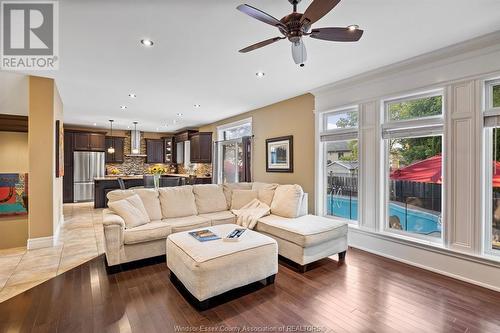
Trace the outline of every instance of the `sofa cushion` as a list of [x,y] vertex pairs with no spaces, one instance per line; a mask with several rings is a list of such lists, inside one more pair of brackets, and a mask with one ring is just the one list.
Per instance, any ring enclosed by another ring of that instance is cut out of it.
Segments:
[[203,214],[201,214],[198,216],[206,218],[210,220],[212,226],[216,225],[227,224],[232,224],[236,223],[236,217],[232,212],[226,210],[218,212]]
[[302,198],[304,193],[300,185],[279,185],[276,189],[274,195],[270,208],[272,214],[284,217],[293,218],[299,216]]
[[272,201],[275,193],[275,191],[278,186],[278,184],[265,183],[259,182],[254,182],[252,185],[252,190],[254,190],[258,191],[258,199],[269,206],[271,206]]
[[232,191],[232,194],[231,209],[240,209],[244,206],[249,203],[253,200],[258,198],[258,191],[250,190],[236,190],[236,189]]
[[159,188],[159,193],[162,215],[163,218],[173,218],[189,216],[196,215],[198,214],[197,209],[195,202],[195,198],[193,192],[193,187],[189,185],[185,186]]
[[112,202],[120,200],[122,200],[131,196],[135,194],[134,193],[133,190],[115,190],[108,192],[106,196],[108,200],[108,202]]
[[223,186],[223,190],[226,200],[227,205],[226,209],[230,209],[232,200],[232,191],[236,189],[243,190],[251,190],[252,188],[252,183],[242,182],[244,183],[226,183],[221,186]]
[[199,214],[209,213],[221,211],[227,209],[227,205],[222,187],[222,186],[214,184],[206,184],[202,185],[196,185],[193,187],[193,191],[195,198],[196,206]]
[[196,228],[207,227],[211,225],[211,220],[207,218],[199,216],[187,216],[189,217],[171,218],[166,219],[162,220],[171,228],[171,233],[174,233],[184,231],[191,230]]
[[139,195],[149,216],[151,221],[157,220],[161,220],[162,218],[161,206],[160,203],[158,190],[152,189],[133,189],[133,192]]
[[170,232],[170,226],[162,221],[153,221],[134,228],[126,229],[124,232],[124,244],[134,244],[146,242],[161,239],[166,239]]
[[347,236],[348,227],[346,222],[331,219],[312,215],[306,215],[292,219],[274,215],[269,215],[258,220],[256,230],[288,241],[296,244],[302,247],[308,247],[331,240]]
[[124,199],[112,202],[109,203],[109,208],[118,215],[123,218],[126,228],[131,228],[139,226],[151,222],[149,217],[142,201],[138,195],[135,194]]

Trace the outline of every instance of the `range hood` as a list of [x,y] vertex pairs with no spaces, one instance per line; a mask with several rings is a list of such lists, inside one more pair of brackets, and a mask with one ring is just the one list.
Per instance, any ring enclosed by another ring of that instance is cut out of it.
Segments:
[[125,155],[128,157],[146,157],[147,155],[141,153],[140,149],[141,145],[141,132],[138,130],[131,130],[131,154]]

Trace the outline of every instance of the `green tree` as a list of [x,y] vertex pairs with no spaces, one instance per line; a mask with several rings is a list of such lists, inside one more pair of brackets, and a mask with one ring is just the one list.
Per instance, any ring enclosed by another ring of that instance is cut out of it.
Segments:
[[423,117],[434,116],[442,114],[442,96],[432,96],[434,97],[421,98],[413,100],[397,103],[393,103],[389,104],[389,120],[405,120]]
[[442,153],[442,136],[433,136],[431,137],[411,138],[395,139],[391,140],[391,154],[396,155],[400,160],[402,166],[406,166],[415,162],[427,159],[428,158]]
[[498,85],[493,87],[493,106],[496,107],[500,107],[500,85]]
[[337,120],[336,124],[337,128],[348,128],[357,127],[358,125],[358,113],[356,112],[348,112],[345,117],[342,117]]
[[344,155],[343,156],[339,158],[339,160],[344,161],[358,161],[358,140],[350,140],[348,143],[349,151],[350,149],[350,154]]

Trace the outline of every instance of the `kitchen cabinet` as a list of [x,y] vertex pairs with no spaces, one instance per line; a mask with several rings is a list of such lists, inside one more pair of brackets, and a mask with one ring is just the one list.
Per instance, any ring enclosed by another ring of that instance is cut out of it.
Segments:
[[74,150],[79,151],[105,151],[105,135],[102,133],[77,132],[76,132],[73,132],[73,142]]
[[175,148],[175,140],[173,136],[169,137],[166,137],[162,138],[164,141],[164,150],[165,148],[164,157],[164,163],[171,164],[176,163]]
[[181,132],[180,132],[175,135],[175,142],[177,143],[187,141],[189,141],[191,137],[194,134],[198,132],[195,130],[186,130]]
[[74,133],[65,131],[64,134],[64,165],[63,188],[63,203],[70,203],[74,201],[73,186],[73,153],[74,149],[73,145],[74,141]]
[[146,163],[164,163],[164,151],[165,153],[164,146],[164,140],[162,139],[146,139],[146,152],[147,156],[146,159]]
[[[123,137],[114,137],[106,136],[105,141],[106,152],[105,159],[106,163],[123,163],[124,161],[124,142],[125,138]],[[111,154],[107,152],[107,148],[112,147],[110,146],[114,147],[115,151],[113,154]]]
[[190,161],[193,163],[211,163],[212,157],[212,132],[197,132],[192,135],[190,139]]

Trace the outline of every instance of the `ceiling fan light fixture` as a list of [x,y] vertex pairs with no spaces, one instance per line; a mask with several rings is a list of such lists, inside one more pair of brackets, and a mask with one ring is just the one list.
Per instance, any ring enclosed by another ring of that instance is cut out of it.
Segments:
[[307,53],[304,42],[303,42],[302,38],[297,41],[298,42],[293,42],[291,46],[292,54],[293,59],[296,64],[300,65],[300,67],[304,67],[304,63],[306,62],[307,58]]
[[350,25],[347,27],[349,31],[355,31],[359,29],[359,25]]
[[146,39],[148,38],[144,39],[143,39],[140,41],[143,46],[147,47],[151,47],[155,44],[154,43],[151,39]]

